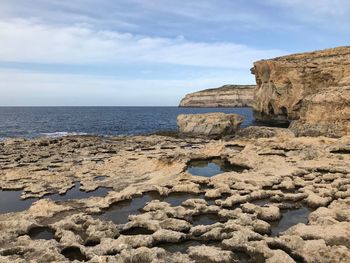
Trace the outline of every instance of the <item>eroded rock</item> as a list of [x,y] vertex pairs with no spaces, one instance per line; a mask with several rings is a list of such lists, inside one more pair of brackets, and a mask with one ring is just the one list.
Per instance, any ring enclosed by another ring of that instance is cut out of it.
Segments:
[[[350,142],[350,136],[339,139],[295,137],[283,132],[272,136],[252,139],[243,135],[235,139],[215,140],[192,138],[181,139],[157,136],[140,136],[128,138],[68,137],[53,142],[45,140],[42,145],[39,139],[32,141],[15,141],[0,147],[1,156],[0,184],[2,189],[23,189],[24,196],[33,196],[40,200],[34,202],[30,208],[21,212],[0,214],[0,262],[65,262],[69,253],[83,258],[88,262],[129,262],[133,259],[143,262],[184,262],[230,260],[246,260],[253,262],[345,262],[349,255],[349,240],[350,156],[346,150]],[[242,171],[229,170],[211,177],[194,176],[186,171],[188,161],[195,159],[211,159],[215,157],[227,159],[231,164],[248,167]],[[111,187],[108,195],[59,201],[41,197],[44,193],[60,191],[63,195],[76,182],[80,182],[81,188],[91,190],[100,187]],[[37,238],[28,236],[33,229],[50,229],[51,238]],[[62,164],[60,168],[43,172],[41,168],[58,164]],[[103,217],[112,210],[114,211],[113,217]],[[210,253],[201,252],[200,246],[204,246]],[[179,246],[181,250],[171,252],[173,246]],[[114,216],[122,216],[124,220],[114,220]],[[99,175],[104,175],[103,180],[94,180]],[[275,233],[276,223],[281,231]],[[28,165],[22,166],[23,157]],[[96,163],[96,159],[105,161]]]
[[191,135],[198,136],[198,135],[214,137],[221,137],[227,135],[234,135],[239,128],[244,119],[242,116],[235,114],[213,113],[209,113],[205,114],[184,114],[178,115],[177,120],[177,124],[181,133]]
[[292,122],[291,128],[298,136],[318,136],[323,135],[333,137],[339,137],[350,133],[350,125],[349,121],[350,115],[349,100],[350,102],[350,47],[340,47],[326,50],[291,55],[268,60],[262,60],[254,63],[253,73],[255,74],[257,85],[255,92],[253,108],[257,119],[268,121],[283,122]]
[[226,85],[219,88],[211,89],[204,90],[188,94],[182,99],[179,106],[182,107],[245,107],[250,107],[253,102],[254,91],[255,85]]

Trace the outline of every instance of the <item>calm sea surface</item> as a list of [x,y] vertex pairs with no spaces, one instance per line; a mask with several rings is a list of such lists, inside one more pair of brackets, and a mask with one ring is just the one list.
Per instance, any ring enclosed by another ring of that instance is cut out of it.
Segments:
[[213,112],[236,113],[243,115],[245,118],[244,127],[251,125],[253,121],[252,110],[249,108],[189,108],[167,107],[0,107],[0,141],[6,138],[21,137],[32,138],[42,136],[54,137],[72,134],[111,135],[129,135],[144,134],[159,131],[169,131],[177,129],[176,122],[176,117],[178,114],[201,113]]

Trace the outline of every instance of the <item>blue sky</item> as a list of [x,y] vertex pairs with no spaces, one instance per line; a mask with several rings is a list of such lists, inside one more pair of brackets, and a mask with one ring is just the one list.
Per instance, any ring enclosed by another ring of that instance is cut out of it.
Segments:
[[226,84],[249,84],[255,82],[249,70],[253,62],[260,59],[269,58],[291,53],[308,51],[344,45],[349,45],[350,21],[350,0],[189,0],[185,1],[171,0],[30,0],[0,0],[0,106],[19,105],[110,105],[114,106],[141,105],[151,106],[176,105],[184,94],[202,89],[216,87]]

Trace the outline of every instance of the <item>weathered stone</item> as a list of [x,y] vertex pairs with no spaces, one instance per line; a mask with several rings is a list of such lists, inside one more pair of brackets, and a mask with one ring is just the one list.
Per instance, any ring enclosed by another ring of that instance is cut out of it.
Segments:
[[168,230],[163,229],[159,230],[152,235],[153,238],[156,243],[167,242],[169,242],[176,243],[181,241],[184,240],[185,236],[185,234],[180,232],[169,230]]
[[189,247],[189,256],[199,262],[218,263],[227,263],[236,262],[233,258],[234,254],[230,251],[225,251],[215,247],[202,245],[204,246]]
[[188,114],[186,115],[182,114],[177,117],[177,123],[180,132],[184,134],[195,135],[201,135],[206,136],[219,137],[227,135],[234,135],[239,128],[244,119],[242,116],[235,114],[213,113],[209,113],[207,114]]
[[350,125],[349,121],[350,117],[350,109],[349,105],[350,99],[350,82],[348,86],[338,87],[329,87],[330,90],[320,91],[319,93],[305,97],[303,105],[300,112],[300,120],[292,122],[290,129],[294,131],[296,135],[307,136],[318,136],[325,135],[331,137],[339,137],[350,133]]
[[350,47],[340,47],[321,51],[291,55],[268,60],[262,60],[254,63],[253,73],[256,77],[257,87],[255,91],[253,108],[257,119],[272,121],[288,122],[292,121],[291,129],[298,135],[317,136],[322,135],[334,137],[338,137],[350,133],[350,109],[349,105],[350,101]]
[[[48,146],[39,146],[41,139],[15,142],[8,145],[0,144],[0,172],[0,196],[4,189],[24,189],[25,195],[39,197],[51,191],[65,193],[74,185],[74,181],[80,181],[82,189],[94,189],[105,186],[111,187],[108,195],[94,196],[92,190],[90,198],[73,199],[65,201],[51,201],[49,196],[33,203],[31,207],[15,213],[0,213],[0,262],[61,262],[68,261],[61,253],[62,249],[76,248],[91,262],[130,262],[135,259],[144,262],[193,262],[203,260],[210,263],[210,255],[195,258],[198,253],[192,252],[193,259],[189,255],[188,247],[197,247],[205,244],[215,250],[233,252],[231,262],[246,256],[253,262],[292,262],[291,257],[298,262],[346,262],[350,255],[349,238],[350,180],[349,155],[350,135],[339,139],[331,138],[294,137],[286,133],[264,138],[235,137],[222,140],[211,140],[199,138],[189,138],[183,139],[159,136],[140,136],[120,138],[106,137],[67,137],[54,142],[50,140]],[[248,166],[247,170],[242,172],[228,170],[213,177],[192,176],[185,171],[189,159],[209,159],[214,156],[225,157],[231,164]],[[299,218],[283,215],[282,227],[286,219],[290,228],[281,230],[275,238],[269,234],[277,224],[267,221],[279,219],[280,215],[302,207],[303,225],[292,221]],[[36,239],[30,232],[37,227],[52,230],[53,240]],[[62,162],[68,169],[44,171],[40,169]],[[21,167],[21,158],[37,161]],[[126,217],[123,223],[110,222],[120,217]],[[309,206],[319,207],[309,214]],[[104,175],[103,180],[94,180],[99,175]],[[96,164],[96,159],[105,161]],[[182,251],[169,253],[174,249]],[[13,163],[9,168],[6,163]]]
[[237,133],[238,136],[245,138],[261,138],[282,137],[292,137],[295,135],[289,130],[281,128],[269,127],[263,127],[251,126],[239,130]]

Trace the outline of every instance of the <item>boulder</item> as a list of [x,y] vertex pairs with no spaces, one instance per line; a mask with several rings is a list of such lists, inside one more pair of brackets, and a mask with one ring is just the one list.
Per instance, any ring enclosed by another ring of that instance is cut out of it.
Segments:
[[188,94],[182,99],[179,106],[182,107],[251,107],[253,101],[254,91],[255,85],[225,85],[218,88],[204,90]]
[[213,113],[206,114],[186,114],[178,115],[177,120],[177,124],[179,128],[180,133],[191,135],[199,135],[213,137],[219,137],[227,135],[232,135],[236,133],[244,119],[242,116],[235,114]]
[[296,54],[272,59],[255,62],[252,72],[256,77],[257,86],[255,90],[253,108],[255,118],[263,121],[286,122],[292,122],[290,127],[297,136],[322,136],[339,137],[350,133],[350,47],[339,47],[337,48],[329,49],[307,53]]
[[222,263],[227,262],[227,263],[231,262],[235,262],[233,252],[220,249],[213,246],[207,246],[203,245],[201,246],[193,246],[188,249],[189,254],[190,258],[194,259],[197,262],[201,262],[216,263],[214,262]]

